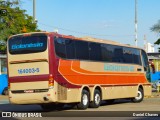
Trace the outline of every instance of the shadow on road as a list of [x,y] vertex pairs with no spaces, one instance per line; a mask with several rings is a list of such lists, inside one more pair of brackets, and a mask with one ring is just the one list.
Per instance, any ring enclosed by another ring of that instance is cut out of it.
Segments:
[[102,101],[101,106],[112,105],[120,104],[127,103],[131,103],[131,100],[129,99],[116,99],[113,103],[109,103],[106,99],[106,101]]
[[42,110],[40,106],[38,105],[19,105],[5,104],[1,104],[0,107],[0,111],[6,112],[10,111],[8,112],[28,112],[26,111],[30,112],[34,112],[34,111],[38,112],[42,112]]
[[[10,111],[8,112],[44,112],[41,107],[40,105],[21,105],[5,104],[0,104],[0,111],[6,112]],[[111,104],[107,103],[106,101],[102,101],[101,107],[102,106],[111,105],[122,104],[131,102],[130,100],[124,99],[119,99],[121,100],[116,100]],[[76,106],[72,104],[73,105],[65,105],[62,109],[54,110],[52,111],[58,111],[73,110],[77,110]]]

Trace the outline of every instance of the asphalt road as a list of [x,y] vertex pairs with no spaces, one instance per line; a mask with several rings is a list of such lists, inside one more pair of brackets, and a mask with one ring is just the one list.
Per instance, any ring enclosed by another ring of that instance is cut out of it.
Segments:
[[140,117],[144,117],[143,115],[148,113],[152,115],[154,114],[154,115],[158,114],[158,118],[160,118],[160,93],[158,93],[151,97],[147,98],[146,98],[140,103],[133,103],[129,100],[122,99],[118,100],[117,100],[112,104],[108,105],[107,102],[103,101],[101,106],[98,108],[97,109],[89,108],[86,110],[77,110],[74,106],[74,108],[68,105],[65,105],[65,107],[63,109],[50,111],[51,112],[44,112],[39,105],[15,105],[9,104],[9,102],[6,96],[0,96],[0,112],[4,112],[19,113],[25,113],[30,114],[35,113],[39,113],[40,116],[45,117],[57,117],[58,120],[61,118],[59,117],[65,117],[66,120],[70,117],[87,117],[87,119],[90,117],[113,117],[128,117],[128,118],[132,117],[136,117],[135,119],[139,118]]

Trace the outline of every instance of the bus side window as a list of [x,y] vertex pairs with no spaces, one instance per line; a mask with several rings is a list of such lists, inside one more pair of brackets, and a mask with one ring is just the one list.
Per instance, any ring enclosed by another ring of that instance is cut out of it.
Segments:
[[57,56],[58,56],[62,58],[66,58],[66,53],[65,40],[62,38],[55,38],[55,49]]
[[89,50],[90,60],[97,61],[102,61],[101,48],[101,44],[97,43],[90,42],[89,45]]
[[133,60],[135,64],[141,65],[142,63],[141,64],[140,54],[140,50],[134,49],[133,52]]
[[76,59],[85,60],[89,60],[89,43],[85,41],[75,41],[75,47]]
[[66,42],[66,46],[65,44],[66,50],[66,55],[67,59],[75,59],[75,41],[73,40],[67,39]]

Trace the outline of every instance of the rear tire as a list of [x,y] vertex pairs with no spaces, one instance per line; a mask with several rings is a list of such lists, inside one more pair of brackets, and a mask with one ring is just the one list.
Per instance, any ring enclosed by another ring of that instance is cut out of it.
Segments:
[[77,104],[77,108],[79,109],[83,109],[83,110],[88,108],[89,104],[89,92],[86,90],[82,90],[81,101],[81,102]]
[[144,94],[142,88],[139,88],[137,94],[137,96],[136,97],[131,99],[133,101],[131,102],[137,103],[141,102],[143,99],[144,98]]
[[92,102],[90,103],[90,107],[93,108],[98,108],[100,106],[101,102],[101,94],[99,90],[95,89],[94,93],[94,97]]

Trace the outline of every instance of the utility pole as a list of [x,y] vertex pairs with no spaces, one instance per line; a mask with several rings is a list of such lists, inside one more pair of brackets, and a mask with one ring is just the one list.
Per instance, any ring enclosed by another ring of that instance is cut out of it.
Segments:
[[146,35],[144,35],[144,48],[146,51],[147,53],[148,51],[148,43],[146,37]]
[[135,44],[137,47],[137,41],[138,43],[137,36],[137,25],[138,27],[137,22],[138,24],[137,17],[137,0],[135,0]]
[[33,22],[36,22],[36,0],[33,0]]

